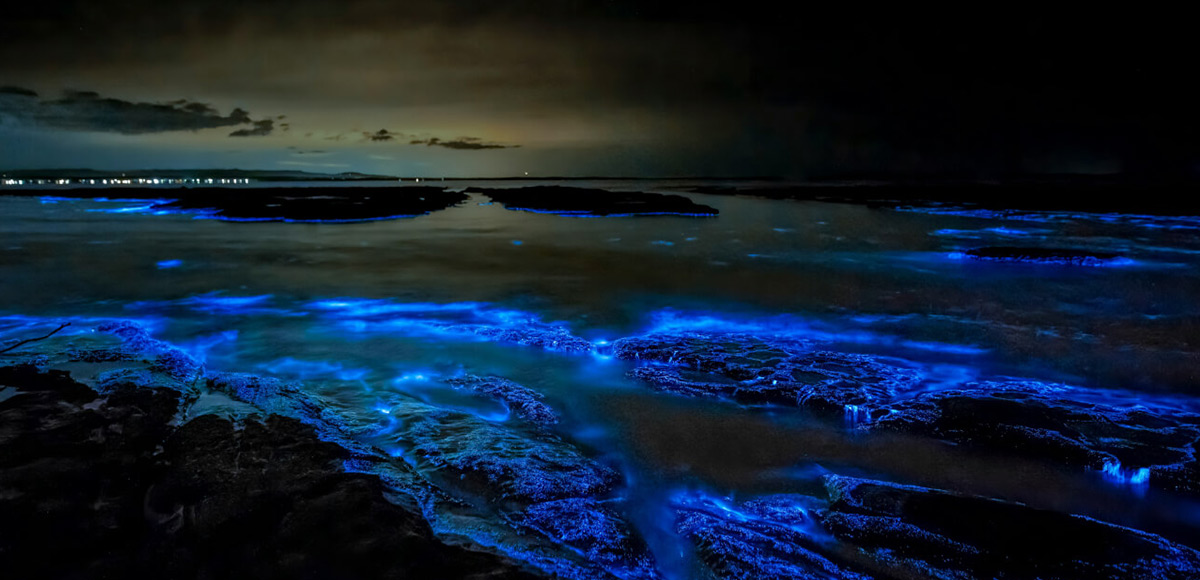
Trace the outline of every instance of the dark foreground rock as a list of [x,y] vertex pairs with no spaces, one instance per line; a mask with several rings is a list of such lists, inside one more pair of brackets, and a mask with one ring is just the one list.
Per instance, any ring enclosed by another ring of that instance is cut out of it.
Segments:
[[536,186],[530,187],[505,189],[472,187],[467,189],[467,193],[481,193],[488,196],[493,202],[501,203],[506,209],[582,217],[676,215],[681,216],[716,216],[719,212],[714,208],[696,203],[684,196],[637,192],[615,192],[597,189],[556,186]]
[[772,404],[804,407],[828,414],[849,415],[868,412],[867,407],[890,401],[915,387],[921,376],[913,370],[893,365],[878,357],[818,350],[806,341],[769,339],[746,334],[686,332],[675,334],[657,334],[618,340],[613,344],[613,353],[618,358],[659,363],[633,369],[631,376],[648,382],[659,390],[690,396],[718,396],[750,404]]
[[392,188],[356,188],[232,189],[186,190],[177,200],[155,206],[152,210],[173,211],[204,211],[220,219],[236,221],[345,222],[363,221],[417,216],[451,207],[466,200],[467,195],[434,187],[396,187]]
[[852,546],[889,577],[954,579],[987,578],[1060,580],[1098,578],[1140,580],[1185,580],[1200,576],[1200,553],[1150,534],[1093,520],[1086,517],[1030,508],[1022,505],[923,488],[829,475],[825,481],[830,498],[829,508],[821,513],[821,521],[836,538]]
[[991,246],[966,250],[961,254],[967,259],[982,261],[1013,262],[1044,264],[1095,266],[1110,265],[1118,262],[1122,258],[1115,253],[1065,248],[1051,248],[1008,246]]
[[388,502],[378,478],[343,472],[346,450],[319,440],[312,428],[294,419],[274,415],[237,426],[221,417],[203,416],[177,427],[172,424],[180,410],[180,393],[170,389],[116,384],[104,396],[59,371],[42,372],[31,366],[0,367],[0,386],[17,390],[0,401],[0,569],[13,578],[521,578],[530,577],[502,558],[437,541],[421,515]]
[[1200,415],[1151,405],[1147,403],[1131,407],[1077,401],[1084,389],[1027,381],[969,383],[959,389],[923,394],[891,406],[867,428],[927,436],[997,452],[1097,470],[1120,483],[1145,484],[1182,493],[1200,493],[1200,465],[1195,454],[1200,445]]

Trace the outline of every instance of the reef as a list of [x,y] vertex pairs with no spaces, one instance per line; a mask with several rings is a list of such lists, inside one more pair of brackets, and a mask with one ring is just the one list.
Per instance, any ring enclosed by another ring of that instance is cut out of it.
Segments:
[[235,189],[189,190],[176,200],[153,206],[152,211],[176,211],[199,212],[224,220],[241,221],[334,222],[353,222],[418,216],[452,207],[466,200],[467,195],[434,187],[397,187],[393,188],[310,188],[257,190]]
[[971,249],[961,252],[964,258],[981,261],[1020,262],[1026,263],[1094,266],[1110,265],[1118,262],[1122,257],[1115,253],[1076,249],[1006,246],[990,246]]
[[237,423],[208,414],[177,425],[184,404],[179,391],[163,387],[115,383],[103,394],[73,380],[67,373],[23,365],[0,368],[0,384],[17,392],[0,402],[0,567],[15,577],[66,578],[92,577],[237,578],[354,577],[533,578],[508,559],[444,543],[435,537],[421,514],[389,502],[379,478],[344,472],[345,449],[319,439],[312,428],[295,419],[274,415]]
[[653,362],[633,369],[630,375],[666,392],[690,396],[717,396],[749,404],[770,404],[805,407],[818,412],[842,415],[863,406],[890,401],[914,388],[922,378],[916,371],[895,365],[880,357],[820,350],[810,341],[756,336],[747,334],[690,332],[662,333],[621,339],[613,342],[613,354],[620,359]]
[[598,189],[557,186],[534,186],[519,188],[467,188],[467,193],[480,193],[487,196],[495,203],[500,203],[507,209],[512,210],[580,217],[650,216],[659,215],[709,217],[718,215],[718,209],[696,203],[686,196],[638,192],[621,192]]
[[862,428],[922,435],[991,451],[1095,470],[1118,483],[1152,486],[1188,494],[1200,493],[1200,464],[1195,453],[1200,445],[1200,415],[1142,401],[1134,407],[1082,401],[1090,394],[1089,390],[1030,381],[968,383],[956,389],[921,394],[880,409],[878,418]]
[[[325,223],[358,222],[413,217],[449,208],[469,199],[464,193],[449,191],[439,187],[405,186],[401,187],[291,187],[253,188],[202,187],[192,188],[103,188],[55,190],[54,196],[61,199],[138,200],[150,202],[144,207],[116,210],[155,214],[188,213],[230,221],[300,222]],[[3,195],[43,196],[45,190],[4,190]]]
[[865,557],[868,569],[888,577],[953,579],[966,578],[1013,578],[1074,579],[1093,578],[1182,580],[1200,575],[1200,553],[1154,535],[1076,515],[1032,508],[1025,505],[919,487],[830,475],[825,479],[830,505],[820,512],[820,521],[833,536],[852,547],[854,557]]

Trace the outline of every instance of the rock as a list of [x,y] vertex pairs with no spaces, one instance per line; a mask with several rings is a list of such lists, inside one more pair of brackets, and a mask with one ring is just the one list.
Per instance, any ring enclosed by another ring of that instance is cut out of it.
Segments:
[[804,407],[820,412],[844,416],[851,410],[867,415],[873,407],[890,401],[914,389],[921,379],[917,371],[893,365],[879,357],[815,350],[808,341],[778,340],[741,334],[686,332],[677,334],[657,334],[617,340],[613,347],[614,355],[621,359],[648,361],[665,364],[643,366],[631,371],[631,376],[648,382],[660,390],[690,396],[719,396],[750,404],[772,404]]
[[194,385],[203,375],[203,365],[185,352],[167,343],[153,338],[142,326],[130,321],[118,321],[101,324],[94,329],[99,333],[111,335],[119,339],[122,343],[116,348],[101,348],[73,349],[67,353],[70,360],[74,362],[102,363],[107,362],[135,362],[145,364],[150,372],[169,377],[178,383],[177,390],[194,395]]
[[984,449],[1106,472],[1107,476],[1122,483],[1145,484],[1186,493],[1200,493],[1200,470],[1195,453],[1200,441],[1200,415],[1155,406],[1147,400],[1135,408],[1080,401],[1088,390],[1030,381],[968,383],[959,389],[922,394],[887,407],[868,428],[927,436]]
[[180,408],[179,394],[173,389],[114,384],[103,396],[59,371],[42,372],[29,365],[0,368],[0,386],[17,388],[18,392],[0,402],[0,548],[0,566],[11,577],[314,578],[341,577],[368,578],[532,578],[506,559],[444,543],[435,538],[421,515],[386,501],[384,487],[377,478],[343,472],[347,451],[318,439],[313,429],[294,419],[272,415],[240,426],[214,416],[204,416],[177,428],[169,424]]
[[1021,262],[1029,263],[1093,266],[1110,265],[1116,263],[1121,257],[1115,253],[1063,248],[1014,247],[1010,246],[990,246],[966,250],[962,255],[968,259],[983,261]]
[[837,539],[850,544],[893,577],[923,577],[947,579],[995,578],[1061,580],[1091,578],[1181,580],[1200,575],[1200,552],[1170,542],[1158,536],[1078,516],[989,499],[960,495],[927,488],[828,475],[825,482],[830,498],[829,509],[823,512],[820,520]]
[[181,192],[154,190],[157,194],[177,197],[176,200],[156,205],[150,211],[180,212],[203,212],[220,219],[235,221],[273,221],[337,223],[413,217],[452,207],[468,199],[465,194],[432,187],[351,188],[322,188],[260,189],[240,189],[210,188],[187,190]]
[[400,423],[394,438],[418,468],[435,471],[496,501],[528,504],[559,499],[598,496],[611,490],[620,479],[616,472],[589,459],[568,443],[548,433],[525,434],[505,426],[490,423],[471,415],[413,403],[400,405],[390,410],[389,416]]
[[716,216],[719,212],[714,208],[696,203],[685,196],[635,192],[614,192],[598,189],[555,186],[535,186],[519,188],[467,188],[467,193],[482,193],[510,210],[584,217],[646,216],[657,215],[698,216]]
[[448,326],[447,330],[460,330],[470,332],[490,340],[513,343],[553,351],[579,353],[593,352],[594,346],[589,342],[573,335],[566,329],[559,326],[537,323],[527,323],[503,327],[478,325],[464,325]]
[[598,563],[617,578],[632,580],[659,578],[652,555],[648,551],[644,543],[623,520],[604,505],[591,498],[569,498],[538,503],[523,511],[521,523],[582,552],[589,561]]
[[672,503],[676,516],[676,530],[694,545],[700,560],[714,577],[724,580],[751,580],[763,578],[867,580],[872,577],[852,568],[845,563],[836,563],[823,553],[827,551],[820,539],[821,532],[811,512],[814,502],[813,498],[793,495],[770,496],[736,505],[704,496],[684,495],[676,498]]
[[456,389],[471,391],[501,402],[511,411],[515,412],[524,419],[539,426],[548,426],[558,423],[558,417],[550,407],[543,402],[544,398],[540,393],[509,380],[498,377],[483,377],[472,375],[448,379],[446,382]]

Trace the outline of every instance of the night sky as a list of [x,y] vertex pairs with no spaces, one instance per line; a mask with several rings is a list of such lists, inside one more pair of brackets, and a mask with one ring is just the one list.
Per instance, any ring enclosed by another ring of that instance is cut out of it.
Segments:
[[246,168],[425,176],[779,176],[795,178],[909,176],[990,178],[1047,173],[1118,173],[1157,178],[1195,175],[1198,160],[1194,44],[1182,15],[1117,13],[1058,16],[1027,12],[841,13],[751,1],[681,3],[548,1],[287,1],[145,0],[106,2],[26,2],[6,7],[0,22],[0,168]]

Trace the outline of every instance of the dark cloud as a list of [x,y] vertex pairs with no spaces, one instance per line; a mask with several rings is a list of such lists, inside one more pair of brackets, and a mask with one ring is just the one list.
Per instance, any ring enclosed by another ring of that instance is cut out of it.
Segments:
[[254,121],[252,128],[236,130],[228,135],[231,137],[240,137],[263,136],[269,135],[273,131],[274,121],[270,119],[263,119],[265,120]]
[[[134,102],[103,97],[95,91],[66,90],[62,98],[55,100],[40,100],[30,99],[32,91],[16,88],[0,92],[0,96],[14,96],[22,98],[0,98],[0,117],[20,124],[64,130],[136,134],[205,129],[240,125],[253,122],[247,112],[237,107],[224,117],[210,104],[180,100],[167,103]],[[265,134],[270,132],[270,126],[256,122],[252,134]]]
[[481,138],[473,137],[462,137],[452,140],[443,140],[435,137],[426,139],[412,139],[409,143],[414,145],[421,144],[428,146],[437,146],[450,149],[463,150],[473,150],[500,149],[517,147],[512,145],[503,145],[492,143],[484,143]]
[[16,95],[32,97],[37,97],[38,95],[35,91],[19,87],[11,86],[0,86],[0,95]]

